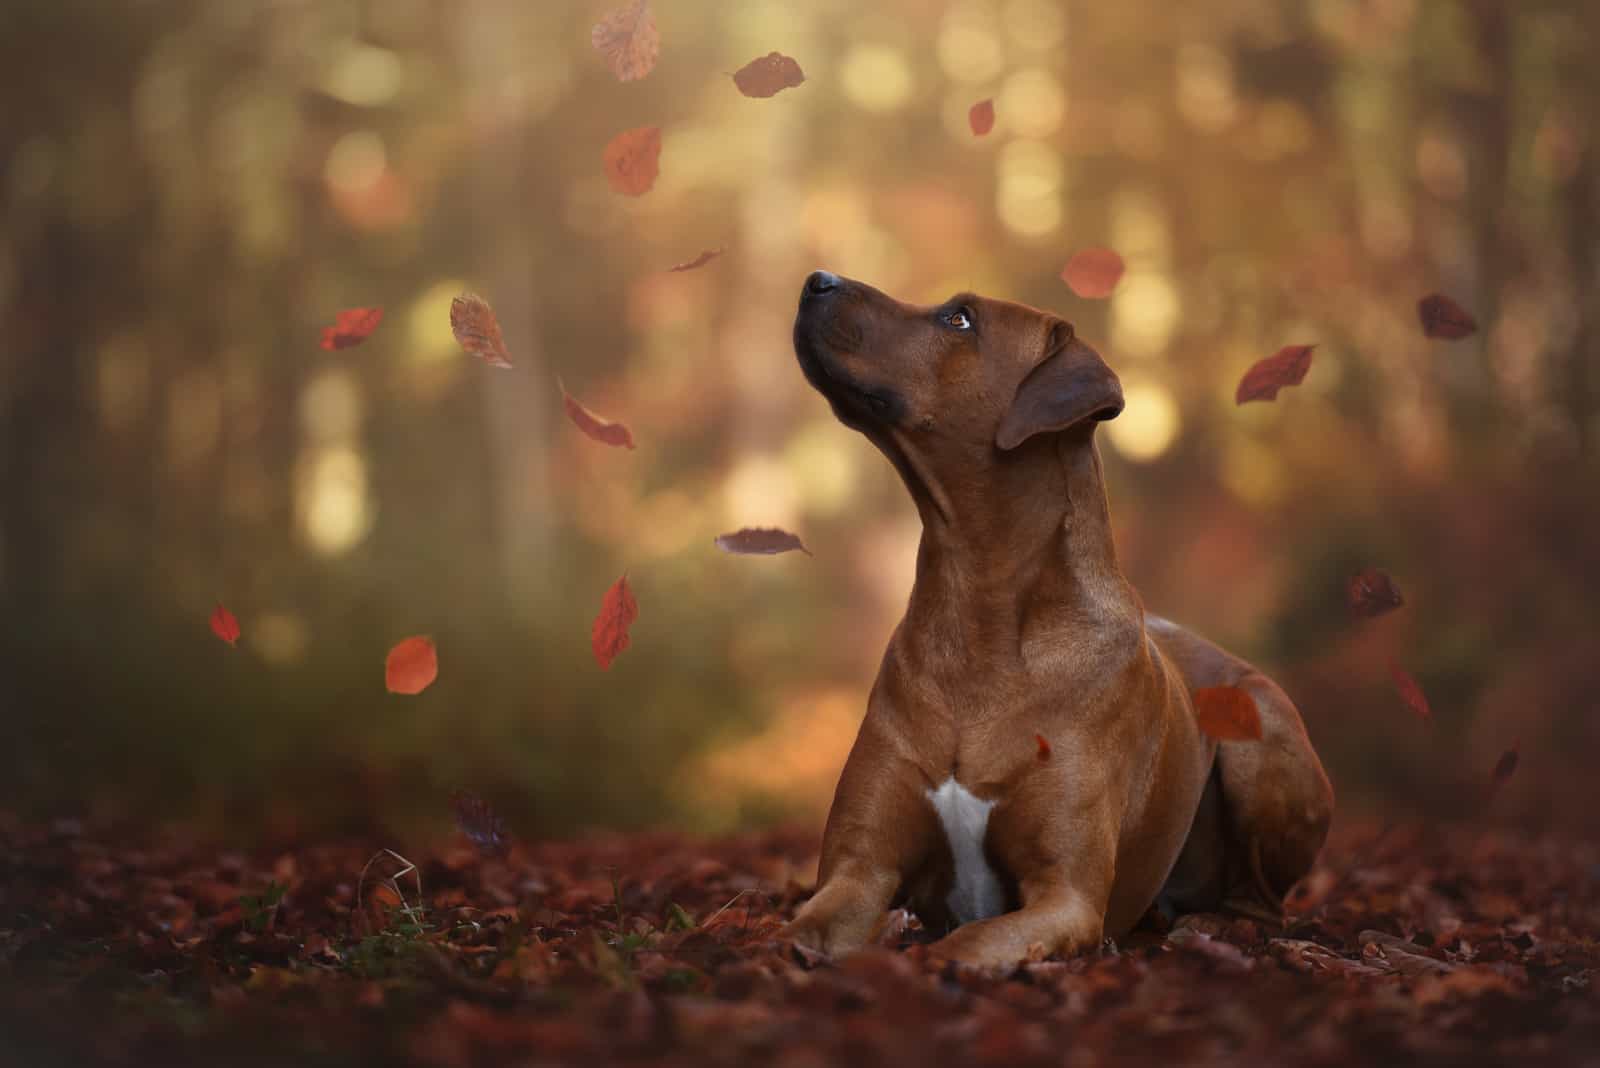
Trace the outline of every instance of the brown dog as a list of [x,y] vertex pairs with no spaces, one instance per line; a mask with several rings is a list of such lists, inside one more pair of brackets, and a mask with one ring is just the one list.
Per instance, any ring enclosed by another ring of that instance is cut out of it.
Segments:
[[[1293,704],[1265,674],[1181,628],[1148,614],[1116,563],[1094,427],[1124,407],[1118,378],[1066,321],[1029,307],[963,294],[935,307],[906,306],[863,284],[816,271],[805,282],[794,332],[800,367],[844,423],[866,435],[898,469],[925,524],[909,606],[889,645],[827,821],[817,890],[786,930],[796,942],[833,955],[861,948],[888,907],[903,902],[943,938],[931,948],[939,956],[988,967],[1090,948],[1129,929],[1153,902],[1170,913],[1231,907],[1255,915],[1281,915],[1283,893],[1308,870],[1327,835],[1333,792]],[[1190,694],[1214,685],[1236,685],[1254,697],[1264,731],[1261,741],[1217,744],[1199,732]]]

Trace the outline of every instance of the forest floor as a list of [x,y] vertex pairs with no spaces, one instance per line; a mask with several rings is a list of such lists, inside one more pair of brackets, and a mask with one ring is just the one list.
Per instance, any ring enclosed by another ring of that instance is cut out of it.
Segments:
[[1087,956],[1027,964],[1000,976],[927,963],[915,925],[892,913],[878,947],[836,964],[802,952],[777,937],[815,868],[816,834],[778,831],[709,841],[661,834],[595,837],[578,842],[512,843],[506,856],[485,858],[463,840],[406,865],[372,843],[332,842],[267,853],[205,851],[172,838],[137,843],[100,837],[71,821],[33,827],[0,815],[0,1062],[11,1064],[587,1064],[761,1065],[1114,1064],[1596,1063],[1600,1055],[1600,850],[1595,843],[1464,828],[1342,827],[1295,895],[1283,930],[1217,917],[1190,918],[1172,932],[1151,924]]

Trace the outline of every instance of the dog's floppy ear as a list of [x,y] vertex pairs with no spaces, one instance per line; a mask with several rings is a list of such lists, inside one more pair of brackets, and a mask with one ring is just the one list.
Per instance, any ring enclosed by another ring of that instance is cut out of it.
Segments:
[[1064,430],[1088,419],[1102,421],[1117,417],[1125,404],[1118,378],[1092,348],[1075,337],[1069,324],[1060,323],[1051,331],[1049,354],[1023,378],[997,432],[996,443],[1001,450],[1011,450],[1037,434]]

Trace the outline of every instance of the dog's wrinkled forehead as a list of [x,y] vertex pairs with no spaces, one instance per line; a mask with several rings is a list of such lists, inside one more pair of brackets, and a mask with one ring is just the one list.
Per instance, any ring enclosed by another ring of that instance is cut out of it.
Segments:
[[1047,355],[1048,348],[1071,336],[1072,325],[1053,313],[1021,303],[973,294],[961,294],[952,299],[969,303],[974,312],[975,326],[985,341],[994,340],[1000,343],[985,346],[985,351],[994,356],[1013,359],[1029,366]]

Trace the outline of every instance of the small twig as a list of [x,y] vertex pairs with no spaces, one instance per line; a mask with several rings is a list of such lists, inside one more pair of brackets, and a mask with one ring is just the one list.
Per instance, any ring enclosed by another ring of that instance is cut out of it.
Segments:
[[747,888],[740,891],[727,903],[698,925],[703,929],[708,928],[715,919],[732,906],[742,897],[747,894],[758,893],[759,888]]

